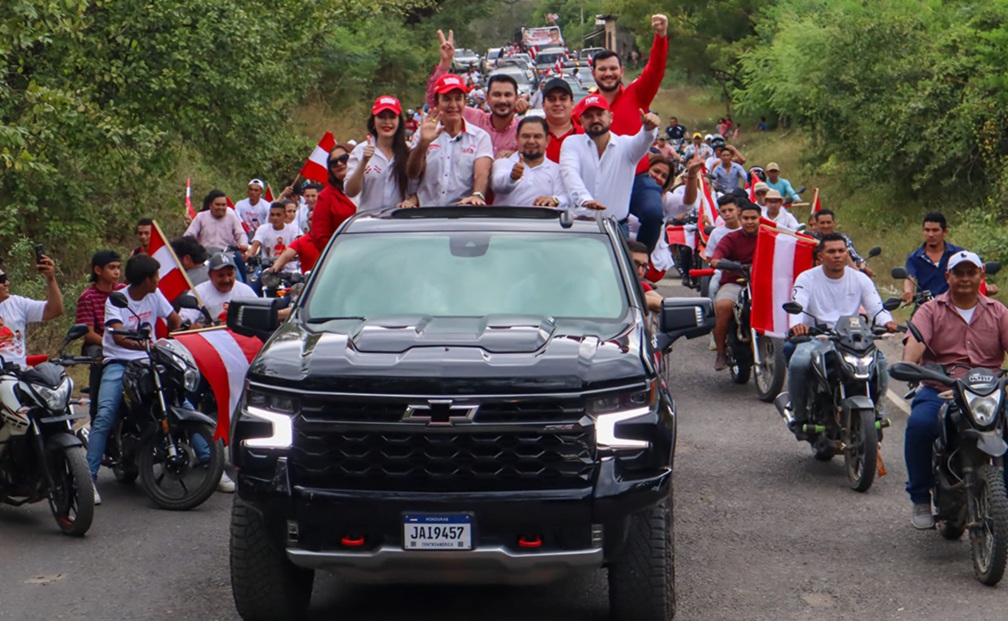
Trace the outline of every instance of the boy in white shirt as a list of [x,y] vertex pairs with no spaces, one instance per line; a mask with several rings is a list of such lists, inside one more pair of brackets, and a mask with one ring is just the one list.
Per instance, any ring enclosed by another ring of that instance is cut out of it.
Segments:
[[[262,249],[264,258],[269,259],[278,257],[295,238],[299,236],[295,225],[286,222],[286,216],[285,205],[280,202],[274,202],[270,207],[268,223],[261,226],[256,230],[253,240],[246,255],[246,260],[255,255]],[[298,266],[289,264],[284,268],[289,271],[296,271]]]

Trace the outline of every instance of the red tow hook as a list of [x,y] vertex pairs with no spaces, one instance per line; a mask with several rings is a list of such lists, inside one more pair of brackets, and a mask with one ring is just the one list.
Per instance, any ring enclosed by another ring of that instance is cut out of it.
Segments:
[[519,537],[518,542],[519,547],[524,548],[540,548],[542,545],[542,539],[538,536],[534,536],[530,537],[524,535]]
[[362,536],[357,537],[351,536],[345,536],[341,538],[341,544],[345,546],[352,547],[358,547],[364,545],[366,539]]

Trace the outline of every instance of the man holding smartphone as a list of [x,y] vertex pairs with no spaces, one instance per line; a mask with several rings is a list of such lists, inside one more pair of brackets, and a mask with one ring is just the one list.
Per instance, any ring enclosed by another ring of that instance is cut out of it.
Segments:
[[0,324],[6,329],[0,330],[0,355],[4,362],[14,363],[25,369],[27,323],[47,321],[60,316],[64,309],[62,295],[55,278],[55,267],[53,261],[42,253],[40,245],[36,249],[36,266],[38,271],[46,280],[46,299],[41,301],[10,294],[10,281],[8,275],[0,269]]

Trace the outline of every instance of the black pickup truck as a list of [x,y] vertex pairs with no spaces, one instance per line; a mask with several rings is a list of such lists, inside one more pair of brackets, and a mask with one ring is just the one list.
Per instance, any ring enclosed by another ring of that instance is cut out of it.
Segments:
[[535,208],[457,207],[405,209],[352,218],[333,236],[289,319],[280,325],[270,300],[232,301],[227,317],[231,329],[267,340],[249,369],[244,397],[232,418],[231,448],[238,484],[231,525],[230,561],[234,600],[243,619],[290,619],[306,613],[316,570],[333,571],[349,581],[544,584],[578,570],[607,568],[612,618],[639,621],[666,621],[675,615],[672,488],[677,413],[665,382],[665,360],[674,339],[707,334],[714,323],[711,303],[701,298],[666,299],[657,322],[648,321],[641,286],[616,223],[610,219],[578,219],[563,211]]

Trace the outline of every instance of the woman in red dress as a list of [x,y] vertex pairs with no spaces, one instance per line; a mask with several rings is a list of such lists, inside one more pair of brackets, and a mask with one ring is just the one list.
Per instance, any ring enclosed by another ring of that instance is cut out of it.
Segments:
[[347,164],[351,148],[343,144],[337,144],[329,154],[327,161],[328,175],[328,184],[319,194],[312,214],[310,226],[311,237],[317,249],[321,252],[325,247],[337,228],[348,218],[356,214],[356,206],[346,195],[343,190],[343,184],[347,169]]

